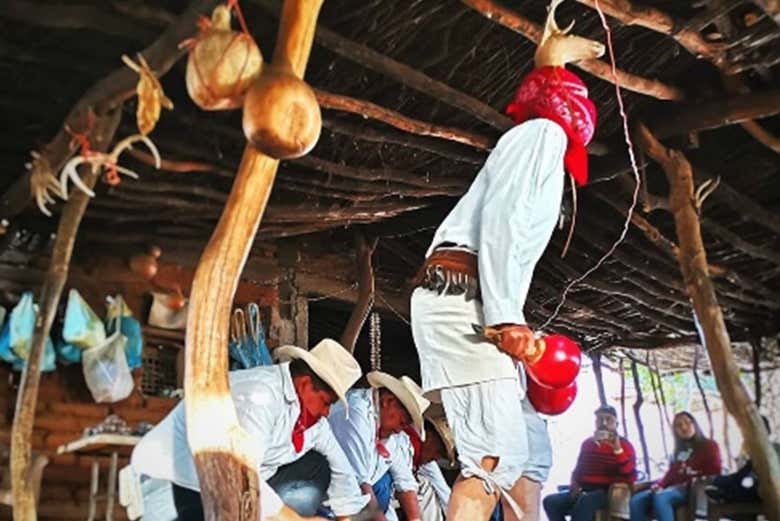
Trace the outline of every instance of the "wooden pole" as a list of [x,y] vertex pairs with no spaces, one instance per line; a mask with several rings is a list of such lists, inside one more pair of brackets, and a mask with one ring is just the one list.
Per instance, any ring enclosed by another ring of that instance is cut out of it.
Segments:
[[626,394],[625,369],[624,364],[624,360],[625,359],[621,358],[619,367],[620,375],[620,399],[621,417],[623,428],[624,435],[627,439],[628,435],[628,425],[627,423],[625,402]]
[[660,395],[656,381],[654,372],[650,364],[650,355],[648,350],[646,360],[646,365],[650,379],[653,396],[657,406],[662,440],[662,445],[666,459],[670,458],[666,436],[666,428],[660,399]]
[[750,398],[740,378],[722,312],[708,272],[706,254],[701,233],[698,204],[695,197],[692,166],[681,152],[665,148],[644,126],[640,125],[637,134],[638,142],[650,157],[659,162],[666,174],[670,187],[670,206],[674,217],[680,250],[679,263],[693,306],[702,343],[706,346],[718,388],[727,409],[735,418],[739,426],[758,477],[759,493],[766,506],[769,521],[780,521],[780,460],[769,441],[768,436],[757,408]]
[[[259,499],[259,477],[256,471],[259,455],[254,452],[254,444],[240,426],[229,390],[227,341],[230,309],[238,281],[263,215],[271,190],[279,162],[247,145],[228,200],[215,230],[204,251],[195,274],[191,292],[186,336],[185,373],[185,402],[187,418],[187,436],[197,469],[206,521],[254,521],[262,517]],[[296,76],[302,79],[310,53],[317,17],[323,0],[285,0],[274,58],[275,63],[285,57]]]
[[655,356],[653,356],[654,363],[655,367],[655,371],[658,381],[659,392],[661,400],[662,408],[667,426],[671,428],[672,424],[671,419],[669,415],[667,402],[664,389],[662,376],[659,367],[655,358]]
[[646,475],[646,479],[651,479],[651,471],[649,459],[649,454],[647,446],[646,438],[640,412],[641,406],[644,400],[638,373],[638,367],[636,362],[632,360],[631,368],[634,385],[636,393],[636,397],[633,406],[633,410],[642,449],[643,453],[643,459]]
[[699,391],[708,421],[709,429],[709,436],[711,439],[714,435],[714,427],[711,409],[708,402],[705,391],[702,385],[698,371],[698,363],[700,356],[700,351],[701,347],[700,344],[696,344],[694,356],[694,361],[692,371],[695,382]]
[[379,239],[373,239],[370,244],[362,233],[357,233],[355,237],[358,279],[358,298],[341,338],[341,343],[345,348],[354,353],[355,345],[367,317],[373,305],[375,296],[375,281],[372,263],[372,255]]
[[752,357],[752,361],[754,377],[754,400],[757,408],[760,408],[762,400],[761,376],[760,361],[760,339],[756,339],[751,342]]
[[600,403],[603,406],[607,404],[606,394],[604,386],[601,362],[601,354],[597,352],[591,356],[593,366],[593,370],[597,386]]
[[[41,366],[44,350],[56,313],[59,301],[67,279],[75,241],[80,223],[90,199],[88,195],[74,187],[61,215],[47,273],[41,289],[39,307],[29,354],[21,378],[11,436],[11,459],[10,463],[14,521],[33,521],[37,519],[35,494],[30,474],[32,469],[31,440],[39,387]],[[121,117],[121,106],[105,115],[98,116],[89,137],[93,150],[105,151],[113,138]],[[93,173],[91,169],[83,166],[80,170],[82,181],[91,189],[98,179],[100,172]]]

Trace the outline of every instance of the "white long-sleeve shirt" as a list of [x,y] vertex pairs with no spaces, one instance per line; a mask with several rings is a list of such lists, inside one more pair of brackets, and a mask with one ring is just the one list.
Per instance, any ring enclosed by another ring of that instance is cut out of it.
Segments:
[[376,412],[371,389],[353,389],[347,392],[347,401],[349,405],[349,417],[345,416],[343,403],[333,405],[328,419],[335,437],[341,445],[356,475],[358,482],[373,485],[386,473],[390,471],[395,489],[402,491],[417,491],[417,483],[412,471],[412,447],[406,433],[394,434],[382,441],[390,456],[384,458],[377,452],[376,443],[378,430],[376,420]]
[[563,159],[567,144],[567,137],[560,126],[548,119],[533,119],[512,128],[502,136],[468,190],[438,228],[428,252],[429,256],[435,247],[446,242],[467,248],[478,253],[479,275],[485,325],[505,323],[526,324],[523,309],[535,266],[547,246],[559,216],[564,180]]
[[[240,424],[255,445],[255,452],[258,456],[257,471],[262,481],[271,478],[280,466],[294,462],[310,450],[317,450],[327,459],[331,472],[331,482],[327,492],[327,503],[336,515],[347,516],[359,512],[367,503],[369,498],[361,493],[359,485],[348,459],[334,437],[327,420],[323,418],[305,431],[303,449],[297,453],[292,443],[292,432],[300,413],[300,404],[289,370],[289,362],[230,373],[230,388]],[[184,403],[179,403],[169,415],[142,439],[133,452],[131,463],[137,474],[171,481],[183,487],[199,491],[197,473],[187,440]],[[282,506],[277,497],[276,501],[270,503],[278,508],[269,510],[263,502],[263,516],[274,516]],[[265,501],[265,495],[274,492],[263,482],[261,501]]]

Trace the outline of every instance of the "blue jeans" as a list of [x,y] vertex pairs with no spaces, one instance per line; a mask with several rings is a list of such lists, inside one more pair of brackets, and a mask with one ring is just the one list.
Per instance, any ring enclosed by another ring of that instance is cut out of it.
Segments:
[[607,489],[594,489],[587,491],[582,491],[578,496],[574,497],[567,491],[549,495],[544,498],[543,503],[543,507],[548,517],[549,521],[564,521],[567,514],[571,514],[571,521],[593,521],[598,510],[606,508],[607,504]]
[[675,508],[686,503],[688,496],[687,486],[672,486],[653,493],[652,489],[648,489],[633,495],[630,501],[630,521],[645,521],[652,517],[660,521],[675,521]]
[[[267,482],[279,495],[283,502],[302,516],[313,516],[317,513],[329,487],[331,475],[327,459],[317,451],[310,451],[295,462],[281,466]],[[202,521],[204,516],[199,492],[180,487],[168,481],[145,478],[141,485],[145,512],[142,521]]]
[[373,484],[372,488],[375,495],[381,512],[387,512],[393,492],[393,481],[390,472],[388,471],[375,483]]

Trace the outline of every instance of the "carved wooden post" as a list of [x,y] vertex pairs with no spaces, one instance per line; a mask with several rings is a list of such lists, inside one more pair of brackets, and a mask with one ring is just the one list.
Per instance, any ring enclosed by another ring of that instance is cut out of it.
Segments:
[[[11,439],[11,473],[14,521],[33,521],[37,520],[35,494],[30,477],[31,467],[31,440],[39,387],[41,365],[45,344],[52,326],[63,289],[67,280],[74,244],[80,223],[90,199],[88,195],[75,187],[62,211],[47,273],[41,289],[38,312],[27,362],[23,371],[17,399]],[[121,116],[121,105],[117,109],[96,119],[94,128],[89,137],[94,150],[105,151],[113,138]],[[82,180],[89,188],[93,188],[99,176],[99,172],[93,173],[90,167],[82,167],[80,171]]]
[[[250,442],[239,424],[229,390],[227,341],[230,310],[239,278],[263,214],[273,184],[279,161],[261,153],[252,146],[247,145],[227,203],[217,226],[202,256],[194,277],[190,299],[186,340],[185,395],[188,441],[194,457],[200,483],[206,521],[255,521],[260,518],[259,477],[256,472],[257,459]],[[274,57],[274,64],[288,63],[294,75],[302,79],[308,59],[322,0],[285,0]]]
[[660,164],[665,171],[670,187],[670,206],[674,217],[680,250],[679,263],[692,302],[701,340],[707,349],[718,388],[727,408],[736,419],[741,431],[758,477],[759,492],[767,508],[768,517],[772,521],[780,521],[780,460],[770,444],[762,419],[741,381],[722,313],[709,275],[706,254],[701,234],[697,203],[694,191],[692,166],[681,152],[665,148],[644,126],[640,125],[637,134],[639,142],[648,155]]
[[649,455],[647,445],[643,424],[641,417],[641,406],[644,400],[638,372],[638,364],[634,361],[632,361],[631,368],[636,395],[635,401],[633,405],[633,410],[642,449],[643,453],[643,461],[646,474],[647,474],[646,479],[651,479],[651,471],[649,459]]
[[379,240],[373,239],[370,244],[362,233],[357,233],[355,237],[356,249],[356,259],[358,275],[358,297],[348,322],[341,337],[341,344],[351,352],[354,352],[355,345],[367,317],[374,303],[375,291],[375,281],[372,263],[372,255]]

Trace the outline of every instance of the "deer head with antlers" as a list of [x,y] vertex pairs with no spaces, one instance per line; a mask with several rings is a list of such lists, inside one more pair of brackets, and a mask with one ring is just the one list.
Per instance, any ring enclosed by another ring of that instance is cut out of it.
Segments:
[[552,0],[548,10],[548,14],[545,24],[542,37],[535,52],[534,61],[537,68],[547,66],[563,66],[567,63],[598,58],[604,54],[605,48],[603,44],[583,37],[569,34],[574,25],[574,20],[563,31],[559,28],[555,19],[555,11],[557,7],[564,0]]

